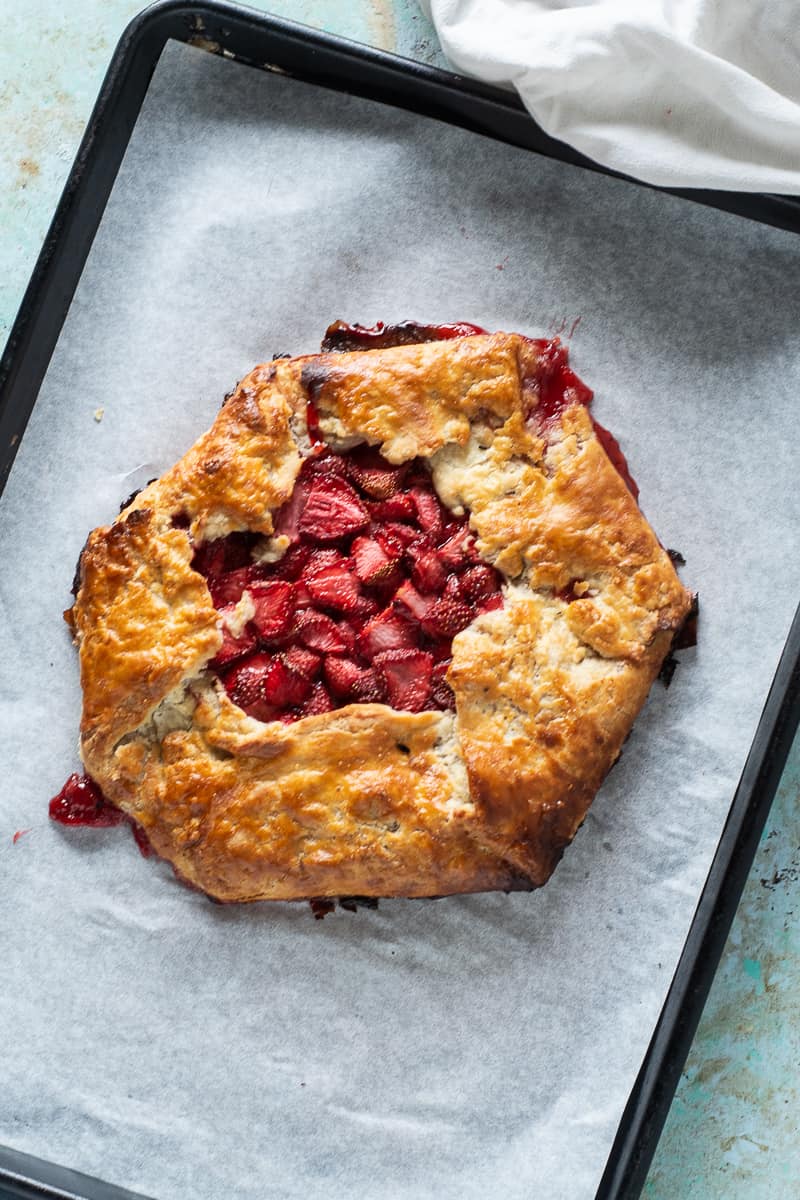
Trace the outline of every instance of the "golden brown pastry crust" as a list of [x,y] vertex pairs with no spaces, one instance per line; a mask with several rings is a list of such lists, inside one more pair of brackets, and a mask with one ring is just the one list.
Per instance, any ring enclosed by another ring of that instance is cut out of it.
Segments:
[[[81,742],[84,764],[108,797],[141,825],[155,848],[187,880],[220,900],[291,899],[344,895],[419,896],[538,886],[546,881],[617,756],[691,602],[672,565],[599,442],[585,408],[575,404],[540,433],[535,422],[537,344],[517,335],[495,334],[380,350],[313,356],[259,366],[239,384],[211,427],[176,465],[139,494],[113,525],[93,531],[82,557],[80,586],[73,612],[84,697]],[[203,577],[191,569],[192,543],[241,530],[272,534],[272,512],[289,497],[307,447],[307,399],[314,399],[325,439],[342,448],[367,439],[394,463],[424,456],[441,499],[454,510],[469,508],[479,552],[506,577],[504,608],[483,614],[454,639],[450,678],[458,712],[404,713],[380,704],[356,704],[290,724],[257,722],[233,704],[207,666],[221,644],[219,619]],[[579,599],[558,598],[569,585]]]

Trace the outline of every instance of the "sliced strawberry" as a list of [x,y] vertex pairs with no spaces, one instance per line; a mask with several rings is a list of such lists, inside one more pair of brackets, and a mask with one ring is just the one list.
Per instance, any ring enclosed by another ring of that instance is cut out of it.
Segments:
[[375,469],[359,469],[351,472],[352,477],[362,493],[369,497],[379,501],[389,500],[397,491],[402,472],[397,470]]
[[348,474],[347,461],[341,456],[333,453],[327,448],[307,458],[304,462],[301,471],[301,478],[305,480],[326,476],[336,476],[344,478]]
[[226,572],[216,577],[209,577],[209,588],[215,607],[220,608],[231,603],[235,604],[240,599],[243,592],[251,581],[252,567],[241,567],[233,571]]
[[269,721],[275,718],[277,709],[266,700],[264,685],[272,664],[272,658],[266,654],[254,654],[240,663],[230,668],[222,678],[224,686],[231,700],[251,716],[263,721]]
[[431,596],[422,596],[408,579],[396,592],[394,598],[394,603],[400,605],[410,613],[416,620],[421,622],[426,619],[431,608],[435,601]]
[[[424,549],[414,556],[411,572],[411,579],[419,591],[439,594],[444,587],[447,579],[446,569],[440,560],[436,551],[432,549]],[[412,547],[408,547],[411,555]]]
[[282,659],[278,658],[272,660],[264,676],[263,687],[265,700],[279,708],[289,708],[302,704],[311,693],[313,683],[306,676],[293,669]]
[[295,586],[295,610],[307,609],[313,605],[313,600],[304,583],[298,582]]
[[439,663],[445,661],[450,662],[452,655],[452,639],[446,637],[445,639],[433,640],[429,642],[426,648],[431,654],[435,663]]
[[416,530],[413,539],[404,546],[404,557],[409,571],[417,557],[426,551],[431,550],[435,550],[435,543],[429,534]]
[[384,501],[393,496],[398,490],[407,471],[406,465],[394,466],[381,456],[377,449],[370,447],[358,447],[352,452],[347,461],[348,469],[350,477],[360,490],[375,500]]
[[322,656],[312,650],[300,645],[294,645],[280,655],[281,660],[292,670],[302,675],[310,681],[314,680],[320,668],[322,661]]
[[384,528],[383,533],[389,536],[397,542],[403,547],[407,547],[420,536],[419,531],[410,525],[405,525],[395,522],[389,522]]
[[338,618],[336,622],[339,634],[345,640],[345,650],[347,654],[352,654],[355,650],[357,635],[361,628],[356,628],[356,624],[360,625],[360,621],[357,617],[352,624],[342,618]]
[[437,540],[440,546],[463,529],[463,522],[461,518],[456,517],[442,504],[443,520],[443,526],[442,531]]
[[447,578],[442,594],[443,598],[449,599],[462,602],[464,598],[460,584],[459,576],[455,574],[450,574]]
[[337,564],[342,564],[346,561],[344,555],[338,550],[331,548],[324,549],[311,549],[307,560],[302,569],[300,578],[305,584],[314,575],[324,568]]
[[306,585],[311,596],[315,603],[339,612],[357,615],[362,614],[367,615],[371,605],[361,593],[359,582],[344,563],[323,568],[306,581]]
[[377,606],[374,610],[373,615],[390,602],[395,592],[404,580],[405,574],[401,563],[395,562],[384,578],[377,580],[370,588],[369,595],[377,600]]
[[[256,648],[256,636],[246,628],[238,638],[233,635],[224,623],[222,627],[223,642],[216,655],[209,665],[214,670],[220,671],[232,663],[250,653]],[[229,605],[220,610],[224,620],[226,609],[232,611],[236,605]]]
[[263,699],[263,682],[272,659],[268,654],[259,653],[253,655],[244,662],[233,668],[226,673],[223,680],[226,689],[233,701],[243,707],[247,704]]
[[474,536],[468,526],[464,525],[453,533],[439,548],[439,555],[444,565],[450,569],[459,570],[468,567],[472,560],[471,553],[474,543]]
[[384,678],[374,667],[366,668],[357,683],[354,692],[354,698],[360,703],[384,703],[387,699],[387,690]]
[[312,650],[323,654],[344,652],[352,647],[352,638],[348,641],[339,624],[328,615],[308,608],[299,614],[295,623],[295,634],[302,644]]
[[479,564],[469,568],[460,578],[461,589],[466,599],[472,603],[476,603],[499,591],[500,582],[496,572],[486,564]]
[[444,513],[438,497],[428,488],[418,486],[411,489],[410,494],[417,510],[417,517],[420,528],[434,537],[442,532],[444,525]]
[[[370,596],[362,596],[357,607],[352,610],[348,613],[355,627],[357,633],[363,628],[364,623],[376,615],[380,610],[381,604]],[[385,603],[385,596],[381,602]]]
[[372,668],[363,667],[347,657],[330,655],[324,660],[323,669],[325,680],[332,695],[341,700],[349,700],[361,702],[379,702],[384,698],[386,693],[378,673]]
[[281,639],[289,633],[295,609],[295,585],[281,580],[275,580],[253,584],[250,591],[255,609],[252,622],[262,641],[272,641]]
[[433,602],[422,622],[423,628],[431,636],[452,638],[473,621],[473,613],[470,607],[465,603],[443,598],[439,598]]
[[299,543],[289,547],[281,559],[276,562],[273,569],[275,577],[287,581],[294,582],[298,580],[312,553],[311,547]]
[[375,657],[375,663],[385,682],[390,704],[396,709],[413,712],[422,711],[430,697],[433,661],[431,655],[421,650],[405,649],[387,650]]
[[411,496],[405,493],[399,493],[384,501],[368,503],[368,507],[373,520],[380,523],[393,522],[402,522],[407,523],[416,522],[417,516],[417,509]]
[[192,561],[192,569],[209,579],[217,578],[224,573],[226,553],[225,539],[217,539],[217,540],[201,543],[195,550]]
[[431,699],[438,709],[455,711],[455,696],[446,679],[446,675],[451,662],[449,658],[436,663],[433,668],[431,683]]
[[254,583],[265,582],[274,578],[283,578],[274,569],[273,563],[253,562],[246,568],[249,587]]
[[351,659],[341,656],[328,655],[324,660],[323,667],[324,678],[331,693],[335,697],[341,699],[348,698],[360,675],[362,668]]
[[385,609],[365,625],[358,638],[358,650],[365,658],[370,659],[383,651],[402,648],[413,648],[418,644],[413,627],[391,607]]
[[350,549],[357,577],[364,585],[369,586],[385,583],[394,572],[396,559],[399,555],[392,557],[388,555],[379,539],[365,536],[355,538]]
[[322,714],[334,710],[334,703],[328,691],[323,683],[320,681],[315,683],[311,693],[300,709],[300,715],[304,717]]
[[477,608],[479,612],[483,613],[499,609],[503,607],[503,598],[502,593],[497,592],[487,597],[478,603]]
[[373,526],[371,528],[371,535],[377,540],[387,557],[394,561],[398,562],[402,559],[404,550],[405,543],[394,533],[388,528]]
[[369,514],[354,489],[345,480],[334,475],[314,478],[299,519],[298,528],[301,535],[307,541],[332,541],[359,532],[369,523]]
[[280,508],[273,513],[273,527],[275,536],[286,536],[292,544],[299,540],[300,532],[300,522],[306,508],[311,486],[308,482],[298,479],[290,497]]

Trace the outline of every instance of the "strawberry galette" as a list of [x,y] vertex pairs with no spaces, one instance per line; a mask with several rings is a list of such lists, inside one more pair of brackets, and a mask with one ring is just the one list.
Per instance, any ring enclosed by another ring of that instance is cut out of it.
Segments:
[[180,876],[220,900],[439,895],[493,889],[527,889],[545,883],[615,758],[691,604],[667,556],[639,510],[617,446],[587,413],[591,394],[571,371],[560,343],[460,326],[408,326],[330,327],[322,354],[259,365],[228,397],[213,426],[174,467],[136,496],[111,526],[93,531],[81,556],[76,603],[70,615],[79,648],[83,691],[82,752],[87,770],[111,802],[131,818]]

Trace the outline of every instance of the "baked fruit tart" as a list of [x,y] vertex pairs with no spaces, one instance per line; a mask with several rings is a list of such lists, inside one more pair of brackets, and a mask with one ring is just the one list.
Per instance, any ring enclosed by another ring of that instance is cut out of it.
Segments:
[[182,878],[220,901],[409,896],[534,888],[546,882],[617,756],[692,602],[641,510],[616,442],[588,415],[591,393],[572,372],[560,342],[458,326],[407,325],[392,327],[331,326],[319,355],[277,359],[255,368],[227,398],[213,425],[175,466],[135,496],[112,525],[93,531],[80,557],[75,605],[68,614],[79,650],[83,701],[81,751],[88,776]]

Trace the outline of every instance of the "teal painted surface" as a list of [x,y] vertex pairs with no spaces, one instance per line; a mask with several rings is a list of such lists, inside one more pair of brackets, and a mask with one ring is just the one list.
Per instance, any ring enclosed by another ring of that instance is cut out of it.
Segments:
[[[0,0],[0,277],[0,350],[4,345],[113,50],[126,25],[145,5],[131,0]],[[397,5],[390,0],[278,0],[271,4],[252,2],[250,6],[427,62],[446,65],[429,23],[412,0]]]
[[[781,1200],[800,1195],[800,1139],[798,1135],[800,1036],[800,739],[796,741],[645,1188],[644,1200]],[[25,0],[0,0],[0,318],[0,348],[4,344],[113,49],[124,27],[140,6],[127,0]],[[445,65],[429,23],[411,0],[283,0],[256,7],[426,62]]]
[[786,1200],[800,1196],[800,1138],[798,1130],[800,1039],[800,738],[795,743],[775,801],[643,1194],[645,1200]]

